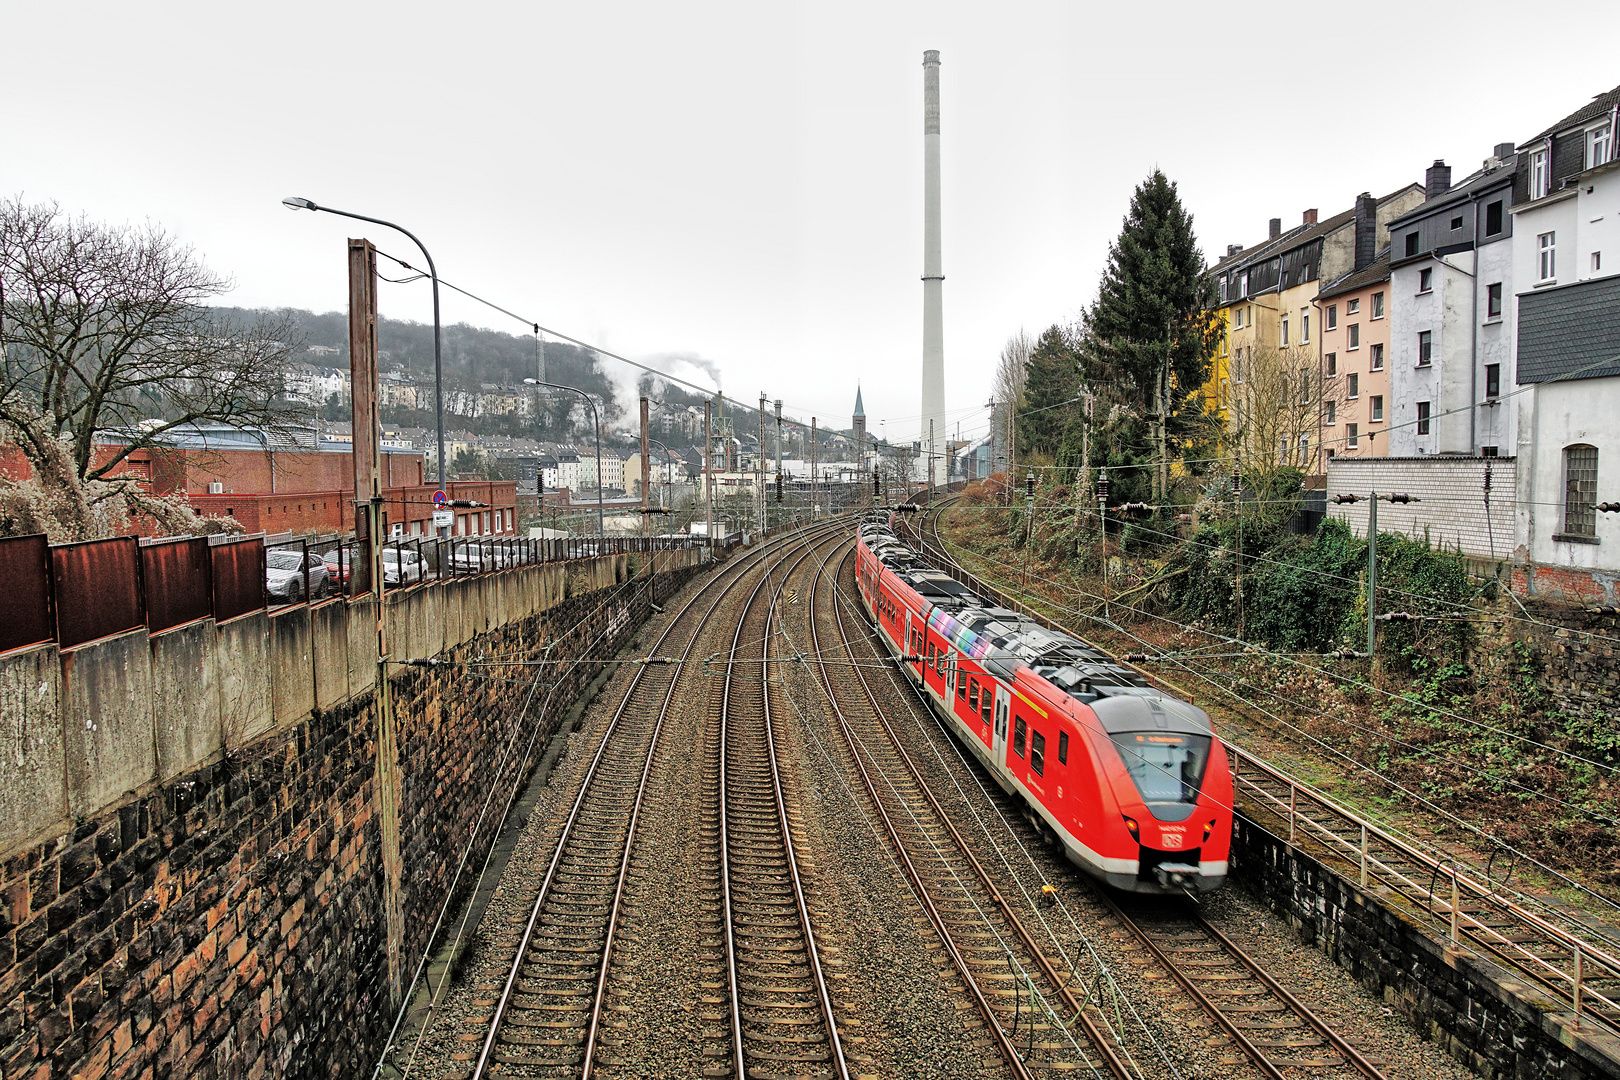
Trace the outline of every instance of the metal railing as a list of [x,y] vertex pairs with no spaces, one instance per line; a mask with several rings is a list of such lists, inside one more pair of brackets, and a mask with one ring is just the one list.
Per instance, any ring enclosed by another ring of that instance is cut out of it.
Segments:
[[[1523,901],[1528,899],[1451,858],[1439,858],[1228,741],[1233,758],[1234,789],[1277,817],[1286,827],[1288,843],[1298,846],[1302,840],[1313,840],[1330,854],[1355,866],[1359,886],[1367,891],[1392,890],[1445,928],[1445,943],[1456,949],[1470,944],[1499,956],[1569,1001],[1577,1019],[1601,1019],[1612,1025],[1620,1015],[1620,1002],[1590,986],[1591,981],[1620,979],[1620,956],[1529,909]],[[1531,947],[1543,942],[1562,957],[1552,960]],[[1505,926],[1493,926],[1482,917],[1494,913]]]

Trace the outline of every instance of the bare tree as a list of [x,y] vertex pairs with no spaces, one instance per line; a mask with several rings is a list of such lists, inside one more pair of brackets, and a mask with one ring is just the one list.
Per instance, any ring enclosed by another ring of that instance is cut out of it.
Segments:
[[64,448],[70,475],[80,483],[109,481],[132,451],[163,447],[188,426],[207,421],[262,429],[273,442],[305,424],[310,417],[280,401],[288,358],[295,348],[291,320],[274,314],[246,319],[209,309],[204,302],[229,290],[232,281],[210,270],[196,253],[154,225],[114,227],[70,217],[55,204],[27,205],[19,199],[0,200],[0,418],[43,480],[60,475]]
[[[1016,414],[1024,395],[1028,372],[1028,363],[1036,341],[1021,327],[1005,344],[999,356],[992,387],[993,408],[991,421],[1002,460],[1009,464],[1012,459],[1010,441],[1013,428],[1011,420]],[[992,462],[992,469],[1003,467]]]
[[1240,450],[1246,471],[1268,473],[1283,467],[1311,468],[1316,452],[1319,412],[1323,406],[1324,386],[1313,350],[1254,344],[1234,353],[1228,390],[1229,434]]

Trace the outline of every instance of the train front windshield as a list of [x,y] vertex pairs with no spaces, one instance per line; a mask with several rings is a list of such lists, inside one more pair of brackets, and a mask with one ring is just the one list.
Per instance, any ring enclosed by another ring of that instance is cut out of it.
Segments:
[[1111,737],[1129,774],[1145,803],[1192,803],[1196,801],[1210,753],[1211,736],[1154,731],[1114,733]]

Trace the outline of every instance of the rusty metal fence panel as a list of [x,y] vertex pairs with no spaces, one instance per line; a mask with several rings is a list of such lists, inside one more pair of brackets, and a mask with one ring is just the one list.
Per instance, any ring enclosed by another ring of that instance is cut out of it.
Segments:
[[147,623],[153,634],[212,614],[211,591],[212,567],[207,536],[169,540],[140,546],[141,568],[147,607]]
[[134,536],[114,538],[55,546],[51,548],[57,637],[60,647],[67,648],[145,625],[138,544]]
[[44,533],[0,539],[0,581],[4,582],[7,598],[3,606],[4,617],[0,619],[0,652],[50,641],[54,636],[49,544]]
[[215,545],[209,549],[213,587],[213,612],[217,622],[266,608],[266,576],[265,547],[261,538]]

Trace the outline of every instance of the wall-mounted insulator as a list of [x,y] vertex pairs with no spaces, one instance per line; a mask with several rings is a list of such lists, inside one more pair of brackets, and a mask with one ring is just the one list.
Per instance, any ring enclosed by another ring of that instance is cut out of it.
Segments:
[[1337,504],[1352,504],[1361,501],[1361,496],[1354,494],[1341,494],[1334,497],[1333,501]]
[[1381,497],[1392,503],[1407,504],[1422,501],[1419,497],[1403,493],[1401,494],[1393,494]]
[[1620,512],[1620,503],[1610,502],[1596,504],[1595,509],[1601,512],[1609,513],[1610,512]]

